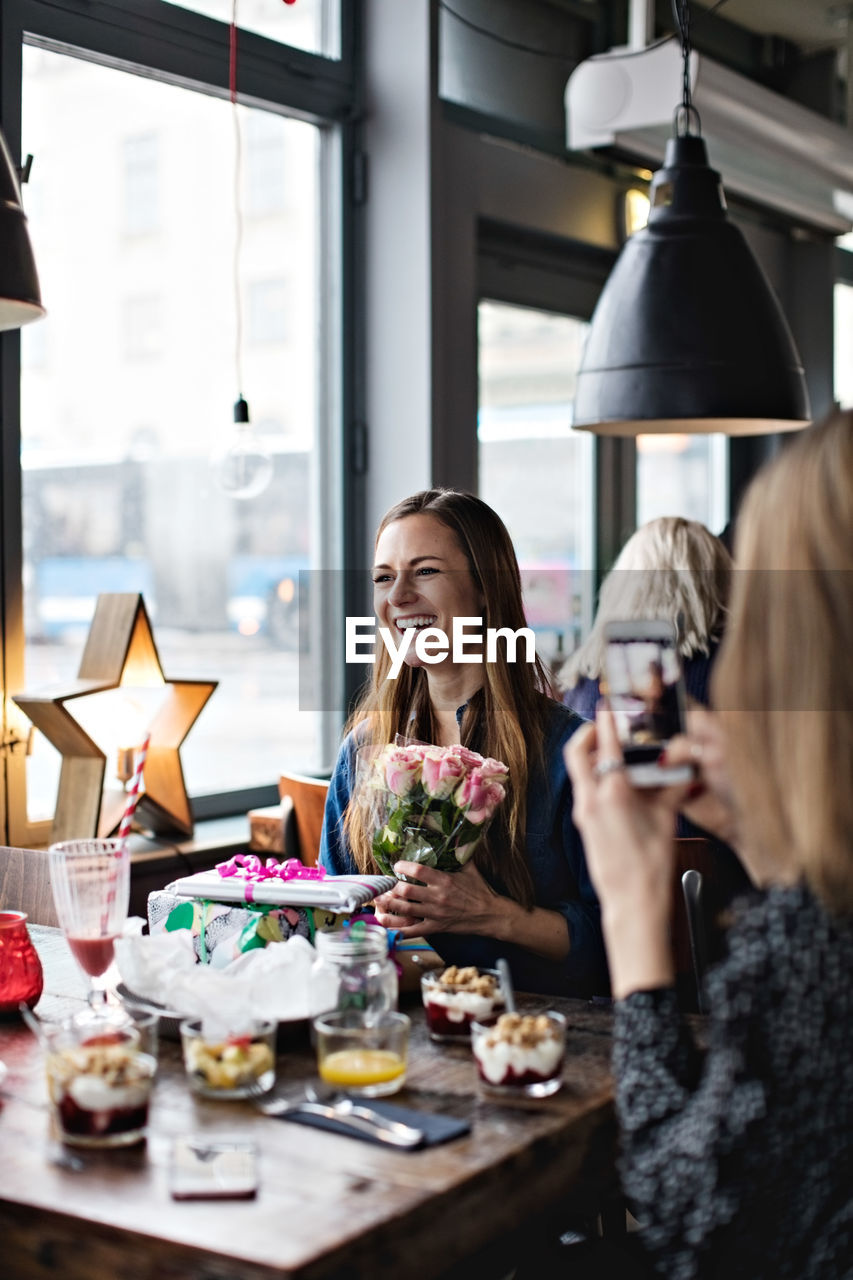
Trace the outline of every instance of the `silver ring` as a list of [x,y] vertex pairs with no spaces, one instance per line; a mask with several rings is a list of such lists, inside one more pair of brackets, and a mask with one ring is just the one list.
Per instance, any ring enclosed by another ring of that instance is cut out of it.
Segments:
[[690,754],[692,759],[697,762],[701,762],[704,757],[704,745],[698,742],[693,742],[690,747]]
[[625,765],[623,759],[615,758],[606,758],[598,761],[594,767],[594,774],[599,778],[603,777],[611,773],[624,771]]

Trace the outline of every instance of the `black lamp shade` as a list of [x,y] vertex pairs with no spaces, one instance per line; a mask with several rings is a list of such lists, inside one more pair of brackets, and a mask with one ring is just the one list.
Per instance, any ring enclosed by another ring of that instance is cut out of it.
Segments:
[[0,132],[0,330],[14,329],[44,315],[38,279],[14,164],[4,138]]
[[653,176],[648,226],[627,240],[607,281],[592,318],[579,374],[574,405],[574,426],[608,435],[633,435],[649,432],[721,432],[731,435],[749,435],[797,429],[807,425],[810,414],[803,369],[790,330],[772,288],[738,228],[728,221],[720,176],[709,167],[703,138],[690,135],[669,139],[664,167]]

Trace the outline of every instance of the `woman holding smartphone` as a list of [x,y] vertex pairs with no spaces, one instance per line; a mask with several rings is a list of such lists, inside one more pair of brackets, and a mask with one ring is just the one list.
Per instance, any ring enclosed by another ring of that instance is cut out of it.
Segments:
[[[666,752],[670,764],[692,761],[700,775],[692,787],[643,791],[629,785],[611,713],[604,709],[568,743],[567,760],[591,874],[599,893],[615,1003],[614,1065],[622,1140],[621,1174],[628,1202],[641,1224],[635,1250],[658,1274],[682,1280],[707,1276],[761,1280],[835,1280],[853,1273],[853,700],[853,413],[840,413],[803,433],[756,479],[739,516],[731,613],[711,688],[716,714],[699,712],[689,736],[673,740]],[[736,911],[723,960],[708,973],[708,1050],[702,1055],[677,1010],[668,930],[671,895],[673,813],[681,804],[689,816],[736,847],[757,889]]]
[[[589,880],[581,842],[571,819],[571,791],[562,761],[562,748],[582,721],[550,696],[541,663],[525,661],[523,644],[514,658],[505,640],[499,640],[493,662],[470,650],[468,661],[458,661],[452,651],[436,663],[424,663],[410,642],[400,674],[390,679],[390,658],[385,645],[378,645],[372,678],[351,718],[329,788],[319,860],[333,874],[376,871],[371,852],[372,834],[362,807],[353,801],[357,748],[394,742],[396,735],[443,746],[459,743],[502,762],[510,769],[507,792],[482,845],[463,869],[452,874],[404,861],[394,869],[422,883],[402,883],[375,901],[377,921],[409,938],[425,936],[446,963],[492,968],[501,955],[509,960],[515,982],[521,989],[579,995],[607,992],[608,984],[597,900]],[[382,520],[375,540],[374,609],[379,623],[401,642],[407,631],[435,627],[451,637],[455,618],[482,619],[480,631],[525,628],[520,573],[509,535],[498,515],[475,495],[433,488],[394,505]]]

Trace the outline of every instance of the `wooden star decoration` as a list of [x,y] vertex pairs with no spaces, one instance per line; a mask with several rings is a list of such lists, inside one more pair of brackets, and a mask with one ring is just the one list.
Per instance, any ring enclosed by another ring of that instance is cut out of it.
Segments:
[[217,681],[165,679],[142,594],[108,593],[99,595],[75,684],[59,693],[48,690],[18,693],[13,700],[60,753],[62,759],[52,840],[111,834],[119,824],[125,804],[123,791],[103,791],[107,754],[94,736],[79,721],[82,700],[117,689],[163,690],[150,724],[150,741],[142,775],[143,790],[137,809],[138,823],[158,834],[193,835],[193,819],[181,765],[180,748],[218,683]]

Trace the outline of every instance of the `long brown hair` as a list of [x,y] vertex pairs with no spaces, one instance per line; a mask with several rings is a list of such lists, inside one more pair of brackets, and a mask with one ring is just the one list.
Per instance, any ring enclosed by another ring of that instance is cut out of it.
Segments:
[[752,484],[738,519],[731,615],[713,679],[713,700],[723,717],[733,766],[733,783],[746,839],[764,858],[805,879],[828,908],[853,911],[853,623],[853,412],[838,412],[802,433]]
[[[483,687],[470,699],[461,728],[462,744],[506,763],[510,776],[507,797],[499,809],[484,845],[476,854],[477,865],[495,885],[526,906],[533,906],[534,892],[525,854],[526,798],[530,769],[543,767],[543,742],[548,719],[549,682],[540,661],[508,663],[506,642],[499,637],[496,661],[483,663]],[[376,541],[389,524],[413,515],[430,514],[451,530],[465,555],[474,582],[484,599],[482,627],[517,630],[525,626],[520,571],[509,534],[499,516],[476,495],[451,489],[427,489],[394,505],[384,516],[377,531]],[[426,674],[422,668],[403,666],[396,680],[386,679],[391,660],[384,646],[378,646],[372,677],[346,727],[357,732],[359,744],[380,744],[393,741],[396,734],[425,741],[434,741],[434,727]],[[343,824],[354,859],[361,871],[375,870],[365,817],[358,804],[349,804]]]

